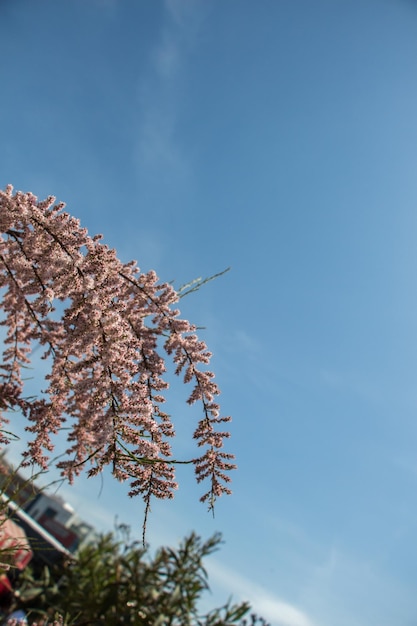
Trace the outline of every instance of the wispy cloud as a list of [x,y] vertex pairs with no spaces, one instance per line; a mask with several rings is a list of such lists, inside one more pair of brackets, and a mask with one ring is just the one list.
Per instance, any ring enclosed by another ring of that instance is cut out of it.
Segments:
[[355,396],[363,398],[374,404],[380,404],[384,402],[385,394],[384,396],[385,389],[376,381],[372,381],[371,377],[366,377],[356,372],[343,372],[330,369],[321,369],[318,374],[320,384],[332,390],[351,394]]
[[206,18],[209,6],[206,0],[165,0],[165,8],[171,20],[180,30],[184,39],[186,40],[188,44],[192,45],[199,33],[203,23]]
[[244,352],[248,352],[252,355],[258,355],[262,354],[262,346],[257,338],[252,335],[245,330],[241,329],[236,329],[233,334],[233,340],[236,345]]
[[[415,605],[410,603],[406,587],[390,576],[376,560],[350,553],[333,544],[329,549],[325,559],[312,569],[309,581],[302,591],[301,597],[304,605],[320,617],[320,624],[327,625],[338,624],[338,626],[367,626],[378,622],[379,626],[389,626],[393,624],[408,624],[415,623],[416,616]],[[381,620],[381,613],[385,617]]]
[[150,66],[146,77],[140,80],[138,93],[139,109],[136,150],[136,159],[139,175],[146,174],[147,183],[155,177],[158,181],[158,186],[162,183],[187,182],[191,167],[184,150],[177,140],[176,131],[182,96],[182,89],[186,59],[193,46],[205,13],[204,5],[200,2],[186,2],[182,0],[165,0],[165,18],[161,27],[159,37],[150,55]]
[[301,609],[283,600],[274,594],[264,589],[255,583],[221,564],[218,560],[211,559],[208,568],[210,579],[228,589],[228,591],[232,592],[237,600],[250,600],[251,606],[258,614],[271,621],[275,626],[314,626],[312,619]]

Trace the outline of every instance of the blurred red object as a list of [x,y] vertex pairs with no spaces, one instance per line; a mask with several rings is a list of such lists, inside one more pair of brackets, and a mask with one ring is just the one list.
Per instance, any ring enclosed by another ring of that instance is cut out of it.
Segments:
[[[0,569],[7,569],[10,567],[15,567],[22,571],[27,566],[33,555],[28,539],[24,530],[17,524],[10,519],[3,517],[0,521]],[[4,581],[0,578],[0,584]]]

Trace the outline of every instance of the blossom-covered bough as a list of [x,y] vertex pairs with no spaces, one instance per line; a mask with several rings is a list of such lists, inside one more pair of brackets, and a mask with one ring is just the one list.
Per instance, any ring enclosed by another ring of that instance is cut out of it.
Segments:
[[[196,327],[180,317],[175,305],[180,297],[170,284],[159,282],[155,272],[141,273],[135,262],[123,264],[112,249],[101,243],[101,236],[91,237],[75,218],[63,211],[64,205],[51,196],[41,202],[31,193],[15,193],[10,185],[0,195],[0,253],[1,323],[8,330],[0,367],[0,407],[2,424],[9,422],[8,412],[16,410],[30,421],[26,428],[32,435],[25,454],[26,461],[46,469],[53,446],[51,436],[61,432],[65,423],[68,445],[65,456],[57,465],[70,481],[89,463],[89,475],[97,474],[109,465],[116,479],[130,481],[130,496],[141,494],[146,504],[145,521],[151,498],[171,498],[176,487],[174,465],[169,441],[175,434],[171,418],[164,410],[164,391],[167,387],[165,357],[169,354],[175,365],[175,372],[193,386],[187,403],[201,402],[203,413],[193,434],[201,454],[188,462],[194,463],[197,481],[208,480],[209,488],[200,499],[212,508],[217,497],[230,492],[228,472],[234,468],[233,455],[223,451],[223,442],[230,434],[220,429],[230,418],[221,416],[215,399],[219,392],[213,373],[204,369],[211,355],[195,333]],[[25,397],[22,368],[28,366],[33,348],[40,345],[48,365],[47,390],[35,398]],[[10,443],[3,425],[0,440],[3,445]]]

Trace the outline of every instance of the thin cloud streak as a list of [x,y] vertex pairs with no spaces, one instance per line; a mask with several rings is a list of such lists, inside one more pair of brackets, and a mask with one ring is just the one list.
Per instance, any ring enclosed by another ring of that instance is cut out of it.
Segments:
[[221,564],[218,560],[211,559],[207,567],[210,579],[223,586],[234,593],[239,600],[250,600],[253,609],[260,615],[269,620],[277,626],[315,626],[315,623],[300,609],[293,605],[282,600],[273,594],[263,589],[251,580],[245,578]]
[[161,29],[160,36],[151,54],[151,61],[148,75],[139,85],[139,110],[135,159],[139,174],[149,182],[149,176],[158,175],[158,188],[162,182],[172,184],[185,183],[190,179],[191,165],[183,148],[179,144],[176,137],[176,131],[181,101],[181,89],[183,70],[187,55],[192,47],[205,13],[200,3],[194,4],[170,0],[165,3],[165,22]]

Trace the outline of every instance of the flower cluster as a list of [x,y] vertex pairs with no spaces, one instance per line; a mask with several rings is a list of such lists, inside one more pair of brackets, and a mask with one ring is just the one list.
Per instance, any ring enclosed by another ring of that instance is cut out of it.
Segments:
[[[223,441],[230,433],[218,431],[219,425],[231,419],[221,416],[215,399],[219,392],[212,373],[204,369],[212,356],[195,334],[196,328],[181,318],[175,306],[180,298],[171,285],[159,283],[155,272],[142,273],[134,262],[123,264],[98,236],[91,238],[76,219],[63,211],[64,204],[56,204],[53,196],[39,202],[33,194],[16,192],[9,186],[0,195],[0,280],[2,317],[0,322],[8,331],[0,367],[0,417],[4,425],[9,410],[20,410],[30,422],[26,429],[32,434],[25,459],[46,468],[53,446],[51,436],[66,428],[68,445],[65,458],[58,465],[70,481],[90,462],[89,475],[97,474],[108,464],[117,480],[130,480],[130,495],[141,495],[149,507],[150,497],[171,498],[176,485],[170,440],[175,434],[171,418],[163,409],[168,384],[165,377],[167,354],[173,359],[176,369],[192,387],[188,403],[202,402],[203,414],[193,435],[202,454],[193,460],[198,481],[208,479],[210,488],[201,498],[212,506],[216,497],[228,492],[229,470],[234,469],[233,456],[222,451]],[[22,370],[29,362],[34,346],[41,346],[50,369],[44,394],[36,398],[25,398]],[[4,428],[0,433],[2,443],[8,443]]]

